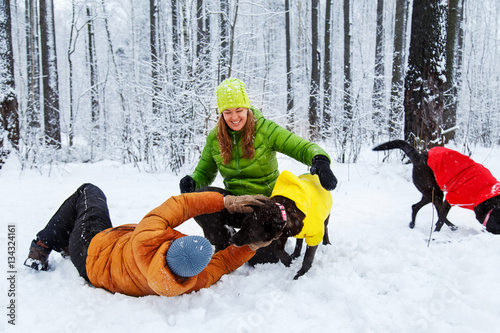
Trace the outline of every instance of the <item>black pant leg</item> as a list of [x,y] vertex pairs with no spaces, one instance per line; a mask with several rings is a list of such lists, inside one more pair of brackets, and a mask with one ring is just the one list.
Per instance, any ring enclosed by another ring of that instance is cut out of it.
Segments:
[[69,197],[63,203],[52,217],[44,228],[37,234],[37,238],[50,248],[58,252],[60,252],[69,245],[69,237],[73,229],[77,217],[76,204],[79,197],[83,192],[84,188],[89,184],[83,184]]
[[94,236],[104,230],[112,227],[106,198],[103,192],[97,187],[91,184],[87,184],[83,190],[76,203],[76,207],[77,217],[74,224],[74,228],[70,234],[69,243],[69,247],[70,257],[79,274],[88,281],[86,266],[87,253],[89,245]]
[[78,188],[76,192],[67,199],[49,221],[45,228],[38,233],[37,237],[48,247],[57,251],[61,251],[68,246],[71,259],[81,276],[88,280],[86,272],[86,261],[88,246],[93,237],[102,230],[112,227],[105,195],[98,187],[92,184],[84,184]]

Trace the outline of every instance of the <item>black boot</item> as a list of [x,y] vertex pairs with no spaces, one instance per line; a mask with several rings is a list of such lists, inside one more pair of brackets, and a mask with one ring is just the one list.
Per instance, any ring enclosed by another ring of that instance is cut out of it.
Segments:
[[47,271],[48,269],[48,259],[51,249],[47,247],[44,243],[39,240],[33,240],[30,247],[28,257],[24,263],[24,265],[31,268],[36,270]]

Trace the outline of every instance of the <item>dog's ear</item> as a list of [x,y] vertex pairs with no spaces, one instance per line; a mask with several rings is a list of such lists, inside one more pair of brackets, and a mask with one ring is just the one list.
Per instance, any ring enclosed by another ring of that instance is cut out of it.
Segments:
[[276,234],[282,231],[286,222],[281,218],[277,218],[275,217],[266,223],[266,229],[273,234]]
[[486,226],[486,230],[494,234],[500,234],[500,208],[496,208],[492,210],[491,215],[490,215]]

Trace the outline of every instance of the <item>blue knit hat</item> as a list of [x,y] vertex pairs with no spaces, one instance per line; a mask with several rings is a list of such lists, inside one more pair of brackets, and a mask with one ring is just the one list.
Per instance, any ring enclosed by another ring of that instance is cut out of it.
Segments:
[[199,236],[186,236],[177,239],[172,242],[167,252],[166,257],[167,264],[172,272],[182,277],[191,277],[196,275],[203,271],[210,261],[213,254],[212,245],[206,238]]

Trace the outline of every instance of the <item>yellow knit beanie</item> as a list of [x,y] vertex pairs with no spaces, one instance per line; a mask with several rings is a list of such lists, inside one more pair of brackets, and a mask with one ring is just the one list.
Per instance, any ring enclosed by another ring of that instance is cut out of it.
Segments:
[[229,78],[225,80],[217,87],[216,92],[217,102],[219,113],[222,113],[224,110],[232,108],[250,108],[250,102],[247,93],[245,89],[245,84],[241,80],[234,78]]

